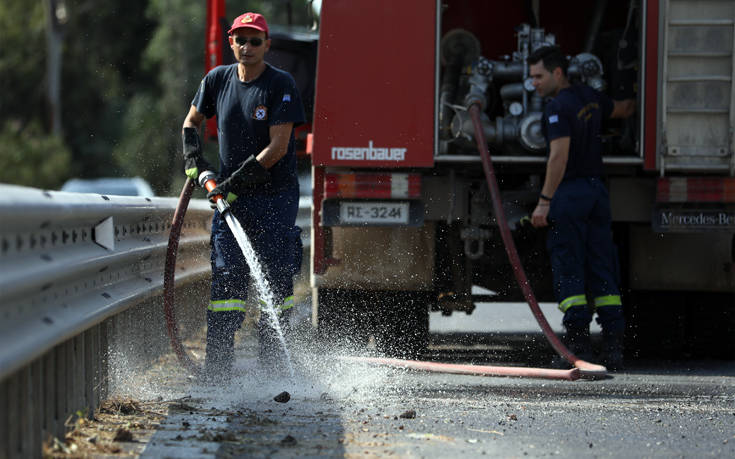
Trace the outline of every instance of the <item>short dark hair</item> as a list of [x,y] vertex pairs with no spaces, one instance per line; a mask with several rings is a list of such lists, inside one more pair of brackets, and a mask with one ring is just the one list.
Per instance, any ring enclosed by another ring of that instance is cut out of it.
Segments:
[[527,61],[529,65],[534,65],[543,60],[543,66],[547,71],[552,72],[558,67],[560,67],[564,75],[567,76],[568,61],[566,57],[558,46],[543,46],[537,49],[527,57]]

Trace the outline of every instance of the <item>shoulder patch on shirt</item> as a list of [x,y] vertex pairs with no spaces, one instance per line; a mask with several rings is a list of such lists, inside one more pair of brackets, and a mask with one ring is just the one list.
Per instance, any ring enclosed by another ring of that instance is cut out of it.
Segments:
[[287,102],[291,101],[291,95],[289,94],[284,94],[283,97],[282,101],[285,102]]
[[550,115],[548,119],[549,124],[558,123],[558,115]]
[[260,120],[267,120],[267,107],[264,105],[258,105],[255,109],[253,113],[253,119]]

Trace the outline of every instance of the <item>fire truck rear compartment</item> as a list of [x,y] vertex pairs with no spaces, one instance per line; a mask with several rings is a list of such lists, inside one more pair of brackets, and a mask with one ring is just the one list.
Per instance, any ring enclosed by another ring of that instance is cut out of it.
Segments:
[[[543,104],[526,85],[525,55],[542,42],[555,42],[572,58],[572,78],[599,88],[616,98],[626,95],[636,98],[638,111],[631,119],[606,123],[603,138],[604,154],[613,210],[613,234],[620,251],[621,285],[630,326],[629,345],[640,349],[666,335],[671,326],[657,327],[658,314],[666,314],[666,305],[654,302],[655,292],[681,291],[670,311],[673,326],[688,318],[680,304],[715,304],[720,323],[727,331],[735,328],[735,310],[724,298],[732,298],[735,241],[729,232],[672,235],[655,232],[650,225],[655,205],[656,171],[644,171],[645,155],[656,154],[656,129],[644,129],[644,115],[659,108],[644,105],[645,9],[648,2],[564,2],[562,6],[540,2],[466,1],[452,0],[443,2],[437,42],[434,167],[406,169],[327,167],[332,174],[361,172],[420,173],[424,226],[419,228],[366,226],[356,228],[335,224],[324,229],[326,269],[313,277],[315,322],[329,325],[324,330],[339,328],[361,341],[372,334],[385,343],[398,343],[397,335],[409,336],[403,347],[417,350],[426,341],[428,309],[471,313],[477,301],[522,301],[498,233],[478,155],[463,110],[470,93],[485,98],[484,129],[497,170],[506,214],[531,284],[540,301],[553,301],[550,267],[545,247],[545,234],[520,223],[534,208],[543,179],[546,159],[538,122]],[[710,159],[690,158],[690,169],[680,157],[673,173],[721,173],[718,168],[707,169]],[[472,82],[478,56],[484,57],[493,78],[485,87]],[[675,257],[683,245],[697,258],[688,267]],[[472,296],[473,284],[495,292],[492,298]],[[381,333],[379,324],[394,323],[393,329]],[[735,348],[729,344],[723,354],[733,354]],[[687,330],[687,335],[702,335],[701,331]],[[403,320],[391,312],[401,308]],[[418,73],[413,78],[433,78]],[[653,149],[645,149],[653,137]],[[418,306],[417,297],[427,302]]]

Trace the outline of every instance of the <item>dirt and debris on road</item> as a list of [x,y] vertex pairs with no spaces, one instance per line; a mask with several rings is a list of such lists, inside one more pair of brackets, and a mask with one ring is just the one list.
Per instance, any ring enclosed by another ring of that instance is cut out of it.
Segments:
[[163,419],[169,414],[169,408],[180,401],[174,400],[141,401],[126,397],[114,397],[103,402],[93,416],[87,416],[81,412],[67,421],[69,431],[63,439],[53,438],[46,441],[43,447],[43,455],[47,458],[69,458],[107,456],[138,456],[143,449],[147,439],[151,437]]

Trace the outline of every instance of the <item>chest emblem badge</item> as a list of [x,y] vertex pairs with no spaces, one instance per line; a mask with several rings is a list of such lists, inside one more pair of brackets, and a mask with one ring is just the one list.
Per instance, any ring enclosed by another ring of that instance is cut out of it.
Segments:
[[255,109],[253,113],[253,118],[257,120],[267,120],[268,115],[267,112],[267,107],[263,105],[258,105]]

